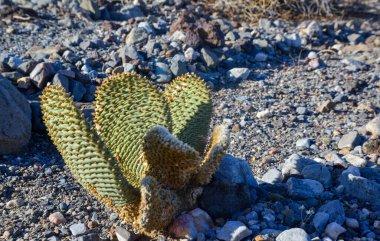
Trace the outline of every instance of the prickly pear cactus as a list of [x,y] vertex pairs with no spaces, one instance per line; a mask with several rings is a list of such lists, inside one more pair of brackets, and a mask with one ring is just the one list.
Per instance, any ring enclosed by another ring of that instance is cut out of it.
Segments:
[[206,150],[212,106],[209,90],[201,79],[190,74],[179,77],[164,91],[158,90],[146,79],[134,73],[114,75],[108,78],[98,90],[95,102],[94,128],[90,127],[81,114],[75,107],[72,99],[61,86],[53,85],[46,87],[41,98],[43,116],[49,135],[77,180],[98,199],[120,214],[121,218],[133,224],[136,230],[155,237],[168,226],[179,213],[195,205],[196,199],[201,193],[202,185],[207,184],[219,165],[228,144],[228,133],[224,127],[216,127],[213,131],[208,149]]

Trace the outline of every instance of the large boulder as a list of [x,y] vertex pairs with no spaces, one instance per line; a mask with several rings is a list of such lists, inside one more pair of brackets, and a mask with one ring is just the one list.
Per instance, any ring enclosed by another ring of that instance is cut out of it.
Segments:
[[206,210],[209,214],[215,218],[218,217],[229,217],[235,213],[250,207],[254,204],[257,198],[256,190],[258,186],[250,167],[247,161],[236,158],[230,155],[225,155],[219,168],[215,174],[211,183],[206,186],[200,199],[200,205],[202,209]]
[[12,84],[9,80],[5,78],[0,75],[0,108],[1,112],[0,117],[0,155],[15,153],[23,150],[27,145],[31,136],[31,130],[32,126],[31,121],[31,109],[29,104],[27,100]]

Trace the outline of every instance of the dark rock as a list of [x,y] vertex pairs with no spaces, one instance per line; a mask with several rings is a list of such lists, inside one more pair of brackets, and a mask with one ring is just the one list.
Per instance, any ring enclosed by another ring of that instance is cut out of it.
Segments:
[[300,179],[292,177],[290,178],[289,178],[287,182],[289,195],[293,198],[298,199],[302,199],[315,198],[319,196],[323,191],[324,190],[323,185],[319,182],[314,180],[308,179]]
[[90,14],[91,18],[95,19],[95,20],[99,19],[101,15],[98,5],[94,1],[90,0],[81,0],[80,7],[84,10]]
[[69,92],[69,83],[70,83],[68,78],[65,75],[58,73],[56,74],[55,74],[53,79],[52,82],[53,84],[57,84],[62,86],[66,91],[67,92]]
[[32,78],[35,85],[36,86],[40,89],[42,89],[46,86],[47,82],[51,80],[56,72],[56,70],[53,63],[49,63],[45,62],[47,63],[40,63],[36,65],[36,66],[30,74],[30,78]]
[[112,20],[121,21],[126,21],[132,18],[143,17],[145,16],[142,10],[139,6],[135,5],[124,5],[119,12],[112,12],[111,11],[110,16]]
[[17,70],[24,75],[29,75],[31,73],[38,63],[36,61],[30,60],[32,61],[28,61],[24,62],[18,66]]
[[309,179],[315,180],[320,182],[321,183],[322,183],[325,188],[331,187],[332,183],[332,178],[330,173],[327,167],[322,164],[313,164],[304,167],[301,174],[302,174],[304,178]]
[[211,68],[215,68],[219,62],[219,59],[217,55],[210,50],[206,48],[202,48],[201,51],[201,56],[203,61],[205,62],[207,66]]
[[219,168],[215,174],[211,183],[206,186],[200,200],[201,207],[214,217],[229,217],[234,213],[245,209],[251,207],[257,198],[256,190],[257,186],[257,183],[251,171],[251,169],[247,161],[235,158],[229,155],[225,155]]
[[9,80],[5,78],[0,75],[0,108],[1,112],[0,117],[0,155],[14,153],[18,152],[22,150],[28,145],[31,135],[31,111],[30,106],[28,102],[22,94],[12,84]]
[[86,88],[85,87],[81,82],[74,80],[72,81],[71,82],[71,93],[73,97],[75,102],[81,101],[86,92]]
[[329,214],[329,223],[334,222],[338,223],[339,224],[343,224],[345,220],[345,213],[344,208],[342,204],[339,200],[332,200],[334,201],[330,201],[323,205],[318,209],[318,212],[323,212]]
[[40,103],[40,101],[30,100],[32,101],[29,101],[32,112],[32,127],[33,131],[40,132],[44,132],[46,131],[46,127],[43,121],[42,116],[42,111]]
[[174,76],[177,76],[182,75],[188,72],[187,67],[186,61],[184,55],[180,54],[176,54],[172,59],[170,68]]

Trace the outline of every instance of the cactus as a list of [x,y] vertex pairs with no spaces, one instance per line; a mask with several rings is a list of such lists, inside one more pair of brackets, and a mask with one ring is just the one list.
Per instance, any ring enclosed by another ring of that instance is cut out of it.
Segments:
[[194,206],[197,198],[201,194],[202,186],[208,183],[219,165],[228,144],[228,132],[221,125],[213,130],[209,146],[206,150],[212,106],[209,90],[202,80],[191,73],[177,78],[163,91],[154,87],[150,81],[134,73],[111,76],[103,82],[102,86],[98,89],[95,101],[94,124],[93,128],[85,121],[82,115],[74,106],[73,100],[59,85],[50,85],[44,89],[41,99],[43,118],[51,138],[78,182],[108,207],[119,213],[121,218],[132,224],[137,231],[152,236],[160,235],[179,213]]

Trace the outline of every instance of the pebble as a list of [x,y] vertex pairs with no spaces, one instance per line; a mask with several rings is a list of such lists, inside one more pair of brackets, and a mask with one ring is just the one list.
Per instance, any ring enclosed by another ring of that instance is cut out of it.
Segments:
[[345,149],[343,148],[353,149],[355,146],[359,145],[360,139],[360,137],[358,133],[359,132],[353,131],[347,134],[342,136],[343,137],[339,140],[338,147],[340,149]]
[[24,203],[23,199],[19,198],[15,199],[14,199],[7,202],[5,206],[8,209],[12,209],[20,207],[24,205]]
[[352,218],[348,218],[346,217],[345,223],[347,227],[354,229],[360,228],[359,227],[359,223],[357,219]]
[[345,212],[344,208],[342,204],[339,200],[331,200],[333,201],[329,201],[323,205],[318,209],[318,212],[323,212],[329,214],[329,222],[335,222],[339,224],[343,224],[345,220]]
[[286,230],[281,233],[276,237],[276,241],[311,241],[311,240],[308,235],[303,229],[299,228],[291,228],[293,229]]
[[219,230],[217,230],[217,238],[221,240],[228,241],[239,241],[244,239],[252,234],[252,231],[247,228],[242,222],[238,221],[229,221]]
[[268,109],[266,109],[262,111],[259,111],[256,115],[257,118],[268,118],[272,116],[272,114],[270,110]]
[[210,50],[206,48],[202,48],[201,51],[201,56],[204,62],[205,62],[207,66],[211,68],[215,68],[219,62],[219,59],[217,55]]
[[333,223],[329,223],[326,227],[325,232],[328,236],[334,240],[337,240],[338,236],[343,233],[347,231],[346,229],[341,226],[341,225],[335,222],[331,222]]
[[137,239],[138,238],[135,234],[120,226],[117,226],[115,230],[116,236],[118,240],[119,241],[133,241]]
[[327,224],[329,220],[330,215],[328,213],[324,212],[317,212],[314,216],[312,222],[313,225],[316,230],[320,233],[322,233],[324,231]]
[[65,218],[61,212],[57,212],[50,214],[48,218],[51,223],[58,226],[58,225],[62,225],[60,224],[66,223],[66,219]]
[[283,179],[282,173],[277,169],[275,168],[271,168],[273,169],[270,169],[265,173],[261,179],[261,181],[265,182],[266,183],[272,184],[277,183],[281,183]]
[[165,83],[169,82],[172,78],[172,74],[169,65],[166,64],[161,62],[157,62],[155,65],[155,73],[157,77],[157,82],[161,83]]
[[296,144],[296,148],[300,150],[307,149],[309,149],[312,144],[313,140],[312,142],[312,139],[308,138],[305,138],[297,140]]
[[71,225],[70,226],[69,228],[73,236],[78,236],[84,234],[87,230],[86,225],[82,223],[79,223]]

